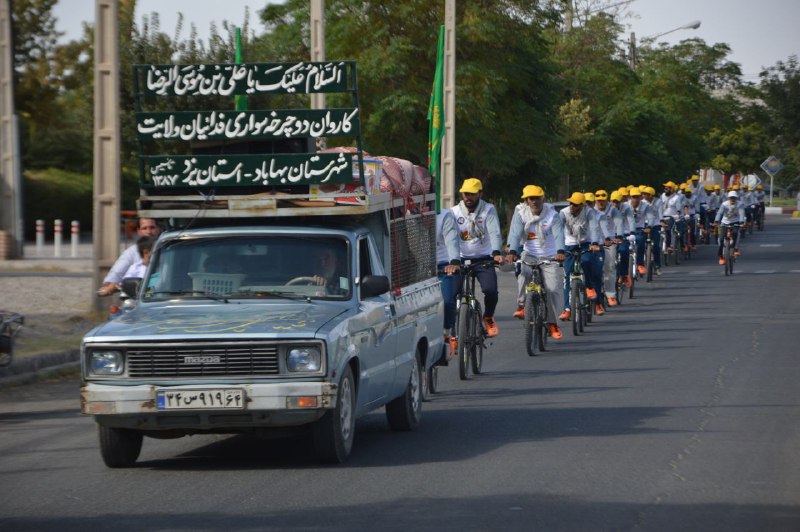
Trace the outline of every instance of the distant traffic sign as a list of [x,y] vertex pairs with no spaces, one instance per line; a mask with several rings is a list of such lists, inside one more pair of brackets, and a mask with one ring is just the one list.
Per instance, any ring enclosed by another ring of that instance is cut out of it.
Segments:
[[771,176],[773,176],[783,169],[783,164],[774,156],[770,156],[760,165],[762,169],[766,172]]

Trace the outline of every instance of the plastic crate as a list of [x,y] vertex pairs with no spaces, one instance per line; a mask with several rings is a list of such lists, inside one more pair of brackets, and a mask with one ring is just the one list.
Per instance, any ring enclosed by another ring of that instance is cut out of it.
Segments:
[[242,281],[246,276],[246,274],[237,273],[233,274],[211,273],[205,272],[189,272],[188,275],[192,278],[193,284],[193,290],[221,294],[233,292],[239,289]]

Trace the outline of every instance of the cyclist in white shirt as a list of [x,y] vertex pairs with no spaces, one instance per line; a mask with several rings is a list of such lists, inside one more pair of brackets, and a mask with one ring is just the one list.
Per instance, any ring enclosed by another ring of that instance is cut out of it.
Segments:
[[564,306],[563,297],[564,271],[559,262],[564,261],[564,238],[562,220],[551,204],[544,202],[544,192],[541,187],[533,185],[524,186],[522,194],[523,204],[517,206],[511,221],[507,243],[509,250],[507,257],[509,263],[516,262],[518,255],[521,259],[520,274],[517,279],[518,285],[517,303],[518,307],[513,316],[524,320],[525,287],[531,280],[533,273],[532,267],[539,264],[547,297],[548,316],[553,320],[548,323],[549,334],[555,339],[562,339],[562,333],[555,320]]
[[618,305],[615,289],[616,279],[616,268],[617,242],[621,237],[620,229],[622,225],[621,216],[618,209],[608,201],[609,197],[607,191],[602,189],[595,192],[595,208],[600,214],[599,223],[604,242],[603,288],[609,307]]
[[[678,187],[674,182],[668,181],[664,186],[664,192],[661,197],[663,207],[662,212],[662,222],[666,227],[666,244],[668,252],[672,252],[676,244],[683,248],[683,231],[685,227],[682,215],[684,211],[684,199],[682,194],[677,193]],[[672,242],[672,227],[677,223],[678,231],[680,238],[680,242]]]
[[611,199],[613,204],[620,212],[621,225],[618,229],[618,235],[622,235],[617,241],[620,259],[617,265],[617,277],[621,277],[626,287],[630,287],[633,282],[628,272],[630,257],[630,246],[629,237],[633,233],[635,226],[633,212],[629,204],[623,198],[621,191],[612,192]]
[[644,265],[644,256],[647,234],[651,232],[651,229],[657,225],[659,220],[657,213],[649,203],[643,200],[642,193],[638,187],[634,187],[629,191],[630,197],[629,204],[633,213],[635,233],[637,271],[640,276],[646,275],[646,269]]
[[[743,206],[738,203],[738,194],[735,190],[727,193],[727,200],[721,204],[714,221],[714,225],[744,224],[746,217]],[[725,265],[725,260],[722,255],[724,240],[720,234],[718,253],[720,265]],[[740,230],[734,232],[734,256],[739,256],[739,250],[738,246]]]
[[602,289],[602,269],[597,262],[595,251],[599,251],[599,244],[601,237],[597,218],[585,204],[584,194],[575,191],[567,200],[570,204],[559,212],[564,228],[564,242],[566,254],[564,265],[565,276],[564,289],[564,311],[559,317],[563,322],[571,319],[571,303],[569,296],[570,284],[569,273],[573,267],[575,258],[570,252],[581,249],[580,260],[586,280],[586,293],[588,298],[595,300],[595,309],[598,315],[603,314],[604,310],[601,303],[597,302],[597,291]]
[[[460,190],[462,200],[451,209],[456,219],[460,237],[460,254],[462,263],[466,260],[487,260],[492,259],[498,264],[502,262],[502,240],[499,220],[495,206],[482,199],[482,182],[475,178],[469,178],[464,181]],[[484,323],[489,337],[497,336],[499,330],[494,319],[494,314],[498,300],[497,277],[493,266],[482,266],[477,271],[477,278],[484,296]]]
[[[655,272],[656,275],[661,275],[660,267],[661,269],[661,246],[660,241],[661,237],[659,229],[657,225],[654,225],[650,236],[653,242],[653,260]],[[647,186],[642,189],[642,196],[643,200],[650,204],[658,220],[661,220],[662,216],[662,202],[660,198],[655,195],[655,190],[653,187]]]
[[688,184],[684,189],[684,202],[685,207],[684,218],[689,227],[689,242],[686,243],[687,246],[691,246],[692,250],[696,250],[697,246],[697,219],[696,215],[699,214],[699,199],[695,194],[693,186]]

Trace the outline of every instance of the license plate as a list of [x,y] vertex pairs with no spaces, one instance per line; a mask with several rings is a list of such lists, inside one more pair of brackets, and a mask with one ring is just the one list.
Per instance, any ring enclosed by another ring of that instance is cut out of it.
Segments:
[[232,389],[168,390],[162,389],[156,391],[156,406],[158,410],[227,409],[244,409],[245,405],[244,391],[240,389]]

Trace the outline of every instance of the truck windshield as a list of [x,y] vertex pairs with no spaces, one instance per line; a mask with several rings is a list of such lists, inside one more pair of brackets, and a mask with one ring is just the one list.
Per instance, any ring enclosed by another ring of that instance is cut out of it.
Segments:
[[349,299],[351,292],[350,260],[347,240],[333,237],[317,238],[286,236],[227,236],[210,238],[188,238],[176,239],[159,248],[153,257],[150,275],[144,282],[144,300],[187,298],[224,298],[229,299],[248,298]]

